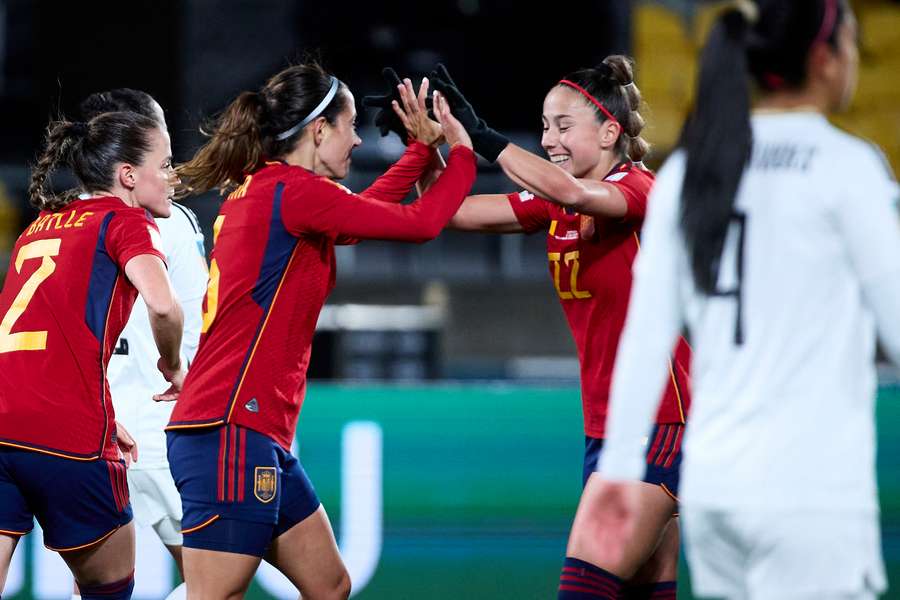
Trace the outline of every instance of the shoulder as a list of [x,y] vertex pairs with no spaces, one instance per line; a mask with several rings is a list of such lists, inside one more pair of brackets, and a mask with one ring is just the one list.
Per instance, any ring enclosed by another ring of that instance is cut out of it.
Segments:
[[122,206],[124,207],[111,207],[108,214],[112,214],[111,225],[114,223],[118,226],[149,226],[153,229],[158,230],[155,219],[145,208]]
[[158,219],[157,222],[161,231],[167,232],[171,229],[186,233],[190,233],[194,235],[200,234],[201,230],[197,216],[191,209],[179,203],[173,202],[171,209],[171,216],[167,219]]
[[627,193],[639,196],[646,196],[649,192],[654,183],[655,177],[654,173],[647,168],[641,163],[627,161],[619,164],[603,179],[603,182],[614,186],[620,190]]
[[267,163],[265,167],[254,173],[253,177],[274,186],[281,184],[292,192],[297,193],[328,194],[333,193],[339,193],[352,196],[352,191],[345,186],[338,182],[299,166],[276,162],[278,163]]
[[847,144],[847,159],[850,164],[847,166],[854,166],[865,169],[873,175],[882,177],[891,181],[896,181],[895,175],[882,149],[873,142],[865,139],[841,132],[844,140]]

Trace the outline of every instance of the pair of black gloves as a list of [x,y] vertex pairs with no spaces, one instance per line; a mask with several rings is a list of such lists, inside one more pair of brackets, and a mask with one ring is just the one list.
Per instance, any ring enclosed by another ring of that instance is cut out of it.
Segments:
[[[431,89],[436,90],[445,97],[454,116],[466,130],[472,141],[474,151],[490,162],[494,162],[509,143],[508,139],[501,134],[487,126],[486,122],[477,116],[472,106],[460,91],[443,64],[438,64],[429,77]],[[397,86],[402,83],[395,70],[387,66],[382,73],[390,88],[387,94],[376,96],[366,96],[361,100],[364,106],[378,109],[374,121],[383,137],[392,132],[397,134],[405,145],[409,142],[407,132],[400,119],[393,110],[391,102],[395,100],[402,106],[400,95]]]

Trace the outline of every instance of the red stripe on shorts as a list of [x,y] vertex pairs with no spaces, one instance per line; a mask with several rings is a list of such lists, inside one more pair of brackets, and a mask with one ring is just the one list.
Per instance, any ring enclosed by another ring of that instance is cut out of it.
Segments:
[[676,456],[680,450],[681,444],[681,440],[684,428],[683,426],[677,426],[675,438],[673,442],[671,450],[663,465],[666,468],[670,468]]
[[225,500],[224,495],[224,482],[225,462],[226,442],[227,440],[226,435],[227,425],[220,428],[220,447],[217,468],[218,472],[217,477],[217,496],[219,501],[222,502]]
[[649,465],[652,461],[652,458],[657,452],[661,443],[663,434],[663,427],[658,427],[653,443],[650,448],[647,454],[647,462]]
[[652,462],[657,466],[661,466],[664,459],[668,451],[673,438],[672,433],[672,425],[665,425],[664,427],[665,433],[664,440],[658,452]]
[[241,428],[240,433],[240,447],[238,471],[238,501],[243,503],[244,499],[245,471],[246,439],[246,429]]
[[117,511],[121,512],[122,508],[121,507],[118,491],[117,480],[114,470],[114,463],[107,461],[108,473],[109,471],[110,484],[114,499]]
[[123,504],[123,510],[129,504],[130,500],[130,496],[127,478],[127,467],[123,464],[119,463],[120,470],[124,503]]
[[230,431],[230,445],[229,450],[230,456],[228,459],[228,501],[235,502],[235,465],[237,457],[236,448],[236,426],[229,425]]

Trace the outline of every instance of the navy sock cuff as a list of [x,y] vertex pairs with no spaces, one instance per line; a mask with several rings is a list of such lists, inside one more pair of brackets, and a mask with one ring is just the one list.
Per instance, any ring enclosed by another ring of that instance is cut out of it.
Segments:
[[622,586],[622,580],[615,575],[586,561],[566,556],[560,578],[558,600],[580,600],[617,599]]
[[666,581],[649,584],[633,586],[627,586],[624,590],[623,598],[626,600],[675,600],[677,591],[677,582],[673,581]]
[[127,577],[115,582],[105,584],[93,585],[88,585],[78,584],[79,589],[82,600],[130,600],[134,587],[134,571]]

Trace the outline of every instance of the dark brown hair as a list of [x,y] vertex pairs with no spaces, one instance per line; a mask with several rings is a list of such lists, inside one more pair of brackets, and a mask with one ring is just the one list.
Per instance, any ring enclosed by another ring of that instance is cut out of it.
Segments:
[[[641,161],[649,151],[650,146],[640,135],[645,123],[639,112],[642,102],[641,94],[634,81],[634,59],[623,55],[611,55],[604,59],[601,64],[593,68],[583,69],[573,72],[564,78],[582,87],[603,105],[616,119],[622,127],[622,133],[617,141],[616,148],[619,153],[636,162]],[[601,122],[608,119],[599,108],[594,108]]]
[[[223,191],[240,184],[246,174],[257,169],[266,157],[279,159],[291,152],[302,135],[303,129],[298,130],[285,139],[277,139],[278,135],[288,131],[306,118],[327,95],[332,85],[332,76],[316,63],[307,63],[286,68],[269,79],[258,92],[243,91],[216,119],[200,130],[209,139],[187,163],[178,166],[177,171],[187,187],[183,193],[199,194],[214,189]],[[330,123],[334,123],[337,116],[347,105],[346,86],[341,82],[338,92],[321,114]]]
[[32,170],[28,192],[31,204],[39,210],[57,211],[68,205],[76,196],[72,193],[57,195],[48,190],[47,179],[54,169],[61,165],[70,167],[84,190],[108,190],[113,186],[115,165],[119,163],[140,165],[151,148],[151,134],[160,127],[158,121],[133,112],[114,112],[100,114],[87,122],[54,121],[49,124],[46,133],[45,148]]

